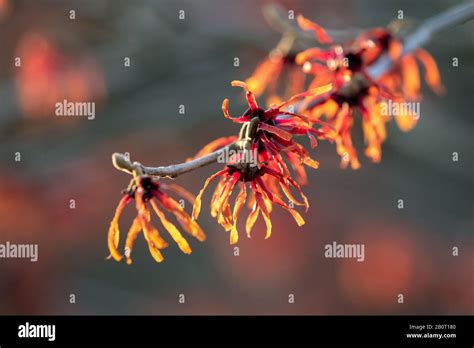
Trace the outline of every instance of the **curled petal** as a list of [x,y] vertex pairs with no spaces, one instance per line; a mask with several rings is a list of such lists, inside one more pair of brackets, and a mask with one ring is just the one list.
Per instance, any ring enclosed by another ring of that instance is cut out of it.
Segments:
[[442,84],[439,72],[435,61],[431,55],[426,51],[422,49],[417,49],[415,53],[416,56],[422,64],[424,68],[425,72],[425,78],[426,82],[430,87],[433,91],[439,95],[444,93],[444,88]]
[[219,207],[217,203],[216,203],[220,198],[222,194],[224,187],[226,183],[227,177],[222,177],[219,181],[215,189],[214,193],[210,202],[211,216],[216,219],[218,213]]
[[[308,91],[297,94],[293,96],[287,100],[281,103],[277,106],[273,109],[275,109],[279,110],[288,105],[292,103],[296,100],[311,96],[312,97],[314,97],[322,95],[329,92],[333,89],[333,85],[332,83],[328,83],[324,85],[311,88]],[[300,115],[297,114],[293,114],[293,116],[297,116],[302,118],[306,119]]]
[[130,201],[131,197],[125,194],[120,201],[116,209],[115,214],[110,224],[108,235],[108,246],[110,253],[109,259],[111,257],[117,261],[121,261],[122,257],[123,257],[118,250],[119,238],[119,228],[118,221],[122,212],[125,207]]
[[296,222],[299,227],[300,227],[305,224],[305,222],[301,215],[294,209],[285,204],[280,198],[276,198],[275,201],[275,203],[279,205],[290,212],[290,213]]
[[229,100],[227,98],[223,100],[222,106],[222,110],[225,117],[225,118],[232,119],[234,118],[230,115],[230,114],[228,110]]
[[287,199],[294,203],[296,205],[305,205],[305,203],[300,202],[295,198],[291,192],[289,187],[285,181],[284,180],[280,180],[280,186]]
[[307,177],[305,169],[298,157],[298,156],[291,152],[286,152],[286,156],[291,166],[295,172],[297,181],[302,185],[306,185],[307,183]]
[[211,181],[212,181],[217,177],[226,173],[230,170],[228,167],[212,175],[206,180],[204,185],[203,187],[196,198],[193,208],[192,217],[195,221],[199,215],[201,207],[201,202],[202,196],[205,190]]
[[232,215],[229,204],[228,202],[232,194],[234,188],[241,176],[241,174],[239,171],[235,171],[230,177],[223,189],[218,200],[214,203],[217,207],[217,216],[219,224],[223,226],[226,231],[230,231],[232,227],[231,221]]
[[314,31],[316,37],[319,42],[323,44],[328,44],[332,43],[332,39],[330,37],[323,28],[318,25],[315,23],[305,18],[301,15],[298,15],[297,18],[298,25],[304,30],[310,30]]
[[234,118],[231,116],[228,110],[229,101],[228,99],[224,99],[222,105],[222,110],[225,118],[229,119],[236,123],[241,123],[248,122],[250,119],[248,115],[244,114],[243,116]]
[[233,80],[231,83],[232,86],[235,86],[243,88],[246,92],[246,96],[248,104],[251,110],[257,110],[258,108],[258,106],[255,97],[251,91],[249,89],[246,83],[242,81],[237,80]]

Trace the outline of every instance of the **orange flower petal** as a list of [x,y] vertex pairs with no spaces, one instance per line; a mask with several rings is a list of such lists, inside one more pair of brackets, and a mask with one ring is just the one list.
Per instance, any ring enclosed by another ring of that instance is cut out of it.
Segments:
[[[251,234],[251,231],[258,217],[260,209],[256,201],[254,201],[253,207],[246,221],[246,233],[248,238],[250,238]],[[251,196],[254,197],[254,195]]]
[[216,177],[228,172],[230,168],[226,168],[212,175],[206,180],[204,185],[203,187],[196,198],[193,208],[192,217],[195,221],[199,215],[201,208],[201,199],[204,192],[207,187],[211,181],[213,181]]
[[292,136],[290,133],[280,128],[261,122],[259,125],[259,128],[264,131],[271,133],[285,140],[291,140]]
[[135,241],[138,235],[141,231],[142,230],[142,226],[139,218],[137,216],[133,221],[133,222],[127,234],[126,240],[125,243],[125,251],[126,263],[130,265],[131,264],[132,264],[131,254],[133,247]]
[[303,158],[303,163],[308,166],[312,168],[317,169],[319,168],[319,162],[315,160],[314,160],[308,156],[307,156]]
[[419,70],[415,60],[412,55],[406,55],[402,60],[401,65],[403,80],[403,87],[404,91],[408,98],[413,99],[418,99],[419,95],[420,87],[420,83]]
[[143,188],[139,187],[136,191],[135,196],[136,206],[138,213],[138,218],[140,219],[142,226],[145,238],[149,243],[152,242],[154,246],[161,249],[166,248],[168,244],[159,234],[157,229],[151,225],[150,221],[151,219],[149,211],[143,201]]
[[404,132],[408,132],[412,130],[414,128],[418,121],[418,117],[415,115],[408,112],[409,113],[403,113],[405,112],[401,111],[394,118],[399,128]]
[[389,50],[388,48],[389,56],[393,61],[396,61],[401,57],[403,49],[403,46],[400,41],[396,40],[393,40],[389,45]]
[[165,259],[164,258],[161,253],[159,249],[151,242],[148,242],[148,246],[150,253],[155,261],[160,263],[161,262]]
[[251,91],[249,89],[246,83],[242,81],[237,80],[233,80],[231,83],[232,86],[235,86],[243,88],[246,92],[246,95],[247,101],[251,110],[257,110],[258,108],[258,106],[255,97]]
[[253,91],[256,96],[260,96],[264,91],[270,83],[273,80],[277,79],[280,73],[283,66],[283,60],[280,58],[276,59],[274,58],[270,58],[265,60],[256,68],[251,77],[250,77],[245,81],[247,85],[249,90]]
[[178,202],[164,193],[160,193],[159,195],[155,195],[160,203],[166,210],[174,215],[181,226],[186,232],[200,241],[205,241],[206,237],[200,226],[187,214]]
[[150,203],[157,216],[158,216],[162,224],[174,240],[178,245],[181,251],[186,254],[191,254],[191,249],[187,241],[183,237],[174,224],[171,223],[165,216],[154,201],[152,200]]
[[431,55],[426,51],[422,49],[417,49],[415,53],[416,56],[422,64],[424,68],[425,72],[425,78],[426,82],[434,92],[440,95],[444,93],[444,86],[442,85],[440,75],[435,61]]
[[160,186],[161,188],[175,193],[183,198],[191,204],[194,204],[195,198],[195,196],[187,190],[182,187],[181,186],[174,183],[161,183]]
[[315,59],[321,59],[321,55],[322,55],[324,51],[322,49],[318,48],[314,47],[316,48],[310,48],[305,50],[301,52],[296,55],[295,60],[296,64],[301,65],[308,61]]
[[322,27],[321,27],[315,23],[305,18],[301,15],[298,15],[297,18],[298,25],[304,30],[310,30],[314,31],[316,37],[319,42],[323,44],[328,44],[332,43],[332,39],[331,38]]
[[131,197],[127,195],[122,197],[117,207],[113,218],[110,224],[108,235],[108,246],[110,253],[109,259],[111,257],[117,261],[121,261],[122,257],[123,257],[118,250],[119,238],[119,227],[118,222],[121,214],[126,205],[131,201]]
[[272,225],[271,220],[269,214],[270,214],[267,208],[268,202],[267,204],[268,199],[263,198],[263,196],[258,190],[256,186],[253,182],[250,182],[251,186],[254,192],[257,203],[258,204],[261,211],[266,225],[266,232],[265,239],[268,239],[271,235],[272,229]]
[[228,202],[232,194],[234,188],[236,184],[239,180],[241,176],[241,172],[236,171],[232,175],[227,182],[221,195],[216,203],[217,207],[218,223],[222,225],[226,231],[230,231],[232,227],[231,221],[232,215],[229,204]]
[[246,187],[245,184],[241,183],[240,188],[240,190],[235,202],[233,213],[233,223],[232,228],[230,234],[230,244],[234,244],[237,243],[238,239],[237,222],[240,212],[245,203],[247,195],[246,191]]

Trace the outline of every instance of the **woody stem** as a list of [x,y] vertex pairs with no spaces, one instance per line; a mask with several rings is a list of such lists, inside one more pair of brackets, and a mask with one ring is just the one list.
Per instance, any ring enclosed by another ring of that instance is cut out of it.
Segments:
[[[410,53],[428,42],[434,34],[463,23],[474,18],[474,2],[473,0],[453,7],[424,21],[416,30],[405,38],[404,41],[402,56]],[[368,76],[372,79],[375,80],[392,68],[395,62],[386,54],[378,59],[367,71]]]
[[122,171],[132,174],[137,171],[139,167],[142,174],[151,176],[162,177],[168,177],[173,178],[183,174],[216,162],[220,155],[226,152],[237,149],[241,146],[240,141],[236,141],[211,153],[201,157],[196,158],[190,161],[172,165],[155,167],[150,167],[144,166],[138,162],[131,162],[125,154],[117,153],[112,154],[112,161],[115,168]]

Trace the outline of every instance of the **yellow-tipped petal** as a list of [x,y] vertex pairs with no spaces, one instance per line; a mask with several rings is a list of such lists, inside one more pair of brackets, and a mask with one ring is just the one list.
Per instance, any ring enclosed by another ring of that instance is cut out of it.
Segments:
[[305,222],[301,215],[295,210],[291,208],[288,209],[288,210],[293,217],[299,227],[305,224]]
[[415,58],[411,55],[406,55],[402,60],[401,66],[402,70],[403,80],[403,87],[406,94],[410,99],[418,99],[419,95],[420,87],[420,83],[419,70]]
[[123,257],[118,250],[119,238],[120,234],[118,221],[121,214],[126,205],[131,201],[131,197],[127,196],[123,196],[120,201],[117,207],[113,218],[110,224],[108,235],[108,246],[110,253],[109,259],[111,257],[117,261],[121,261]]
[[139,218],[137,216],[133,221],[133,222],[127,234],[125,245],[125,252],[124,252],[126,259],[126,263],[130,265],[132,263],[131,254],[135,240],[142,229],[142,225]]
[[183,237],[174,224],[173,224],[168,220],[166,218],[162,211],[159,208],[154,201],[150,201],[150,203],[157,216],[158,216],[162,224],[174,240],[178,245],[181,251],[186,254],[191,254],[191,249],[187,241]]
[[286,140],[287,141],[291,140],[292,136],[292,134],[284,130],[274,126],[269,125],[265,123],[260,123],[259,126],[260,129],[264,131],[268,132],[277,136],[282,139]]
[[251,231],[257,219],[259,214],[259,210],[260,210],[256,202],[254,202],[253,208],[248,216],[247,220],[246,221],[246,233],[248,238],[250,238],[251,234]]
[[441,82],[440,74],[435,61],[431,55],[426,51],[422,49],[416,49],[416,56],[422,64],[424,68],[425,72],[425,79],[427,83],[433,91],[439,95],[444,93],[444,87]]
[[263,198],[263,195],[259,192],[255,190],[254,189],[255,196],[257,203],[259,206],[266,225],[266,232],[265,239],[268,239],[271,235],[272,229],[272,225],[271,221],[267,207],[267,203],[268,199]]
[[234,244],[237,243],[238,239],[237,223],[240,212],[245,203],[247,195],[246,190],[245,184],[241,183],[239,193],[235,201],[234,209],[233,214],[233,224],[231,229],[230,238],[230,244]]
[[150,253],[155,261],[160,263],[161,262],[165,259],[164,258],[158,248],[151,242],[149,242],[148,245]]
[[232,226],[230,233],[230,244],[232,245],[237,243],[239,238],[238,233],[236,226]]
[[110,254],[109,259],[111,256],[114,260],[119,261],[121,261],[122,257],[121,253],[118,251],[116,243],[115,244],[116,239],[115,235],[119,235],[118,225],[116,221],[112,221],[108,234],[108,247]]
[[213,181],[216,177],[225,173],[228,172],[228,168],[226,168],[212,175],[206,180],[204,185],[197,196],[193,207],[192,217],[195,221],[199,215],[201,208],[201,202],[202,196],[205,190],[211,181]]

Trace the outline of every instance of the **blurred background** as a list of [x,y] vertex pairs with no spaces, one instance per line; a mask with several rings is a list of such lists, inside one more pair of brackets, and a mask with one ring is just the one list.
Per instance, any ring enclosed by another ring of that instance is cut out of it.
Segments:
[[[0,314],[473,314],[474,272],[473,217],[472,75],[474,71],[473,22],[440,33],[426,48],[437,61],[447,93],[440,99],[424,86],[420,122],[411,133],[402,133],[393,122],[388,126],[389,137],[383,148],[383,162],[376,166],[363,158],[363,142],[359,126],[354,133],[363,167],[358,171],[342,170],[333,145],[321,143],[313,157],[322,163],[320,170],[308,171],[310,185],[304,189],[311,203],[304,227],[297,228],[290,215],[276,209],[272,215],[274,227],[272,238],[264,241],[264,224],[259,220],[250,240],[241,235],[239,256],[235,257],[226,232],[208,215],[211,190],[205,195],[200,223],[209,238],[204,244],[189,238],[194,253],[184,256],[173,243],[164,252],[165,260],[161,265],[154,262],[141,235],[136,242],[133,266],[107,260],[107,229],[121,194],[131,177],[111,167],[112,152],[130,152],[131,158],[150,166],[181,162],[215,137],[237,134],[239,128],[224,118],[220,108],[223,98],[230,98],[231,113],[237,115],[245,109],[241,90],[230,87],[231,79],[245,79],[280,39],[280,34],[268,25],[261,12],[264,1],[106,1],[0,0],[0,243],[38,243],[39,261],[0,259]],[[359,29],[387,25],[402,9],[405,16],[420,21],[460,2],[449,0],[417,1],[282,1],[278,3],[350,38]],[[53,104],[63,100],[96,102],[96,117],[55,117]],[[332,242],[365,244],[365,260],[324,258],[324,245]],[[176,182],[196,194],[207,176],[219,168],[211,166],[177,178]],[[131,206],[121,218],[122,229],[125,233],[135,211]],[[404,199],[404,210],[397,209],[397,199]],[[186,295],[186,304],[178,303],[178,294]],[[452,257],[452,247],[459,247],[459,257]],[[295,304],[288,304],[288,294],[295,294]],[[397,303],[397,294],[404,294],[404,304]],[[21,67],[15,67],[15,57],[21,57]],[[452,66],[453,56],[459,59],[459,67]],[[459,162],[452,161],[453,152],[459,153]],[[130,67],[124,67],[124,58],[130,57]],[[179,113],[179,105],[185,105],[185,115]],[[185,20],[179,20],[179,11],[184,10]],[[234,58],[238,57],[241,65],[234,67]],[[75,304],[70,303],[70,294],[75,294]],[[70,10],[75,10],[75,19],[70,19]]]

